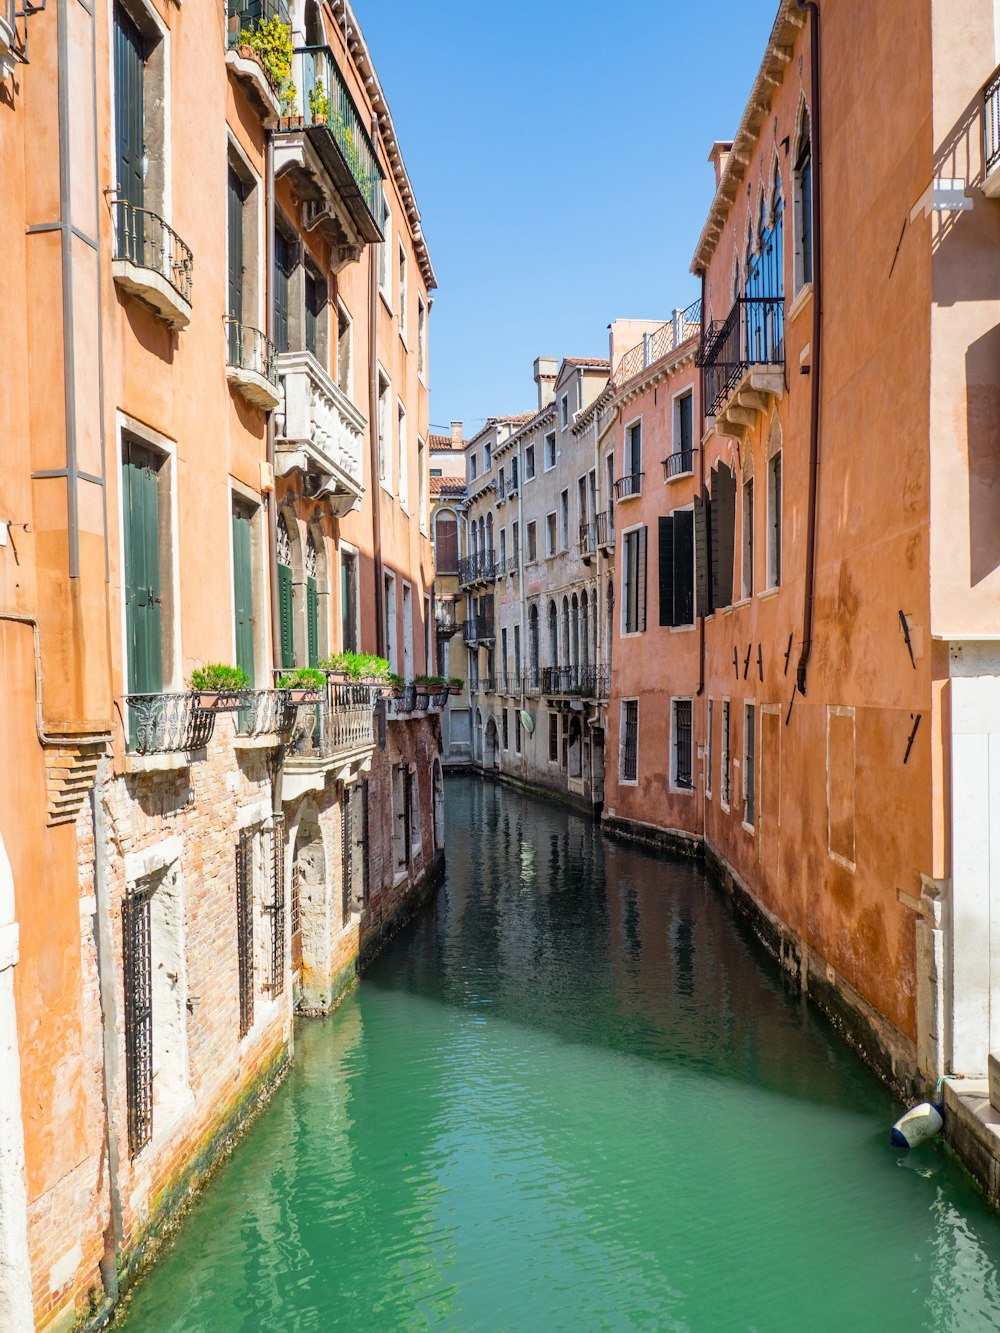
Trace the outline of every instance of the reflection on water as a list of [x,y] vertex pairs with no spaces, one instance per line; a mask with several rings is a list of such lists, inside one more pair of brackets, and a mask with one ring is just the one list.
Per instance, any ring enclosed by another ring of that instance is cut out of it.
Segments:
[[448,876],[433,906],[397,938],[333,1019],[299,1026],[296,1067],[267,1112],[188,1220],[162,1263],[137,1292],[125,1322],[136,1331],[481,1329],[832,1330],[1000,1328],[1000,1226],[940,1144],[901,1158],[888,1147],[887,1131],[899,1108],[760,955],[699,867],[608,842],[586,819],[466,777],[447,784]]

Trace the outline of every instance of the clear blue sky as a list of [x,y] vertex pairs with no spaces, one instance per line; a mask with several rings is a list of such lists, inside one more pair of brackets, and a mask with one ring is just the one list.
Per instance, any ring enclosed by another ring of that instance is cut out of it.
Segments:
[[688,266],[713,193],[713,171],[706,158],[714,140],[734,135],[777,9],[776,0],[717,0],[709,6],[680,0],[632,0],[626,7],[587,0],[482,3],[466,0],[355,0],[355,7],[385,90],[414,188],[439,285],[429,323],[432,424],[463,419],[469,434],[486,416],[534,408],[532,362],[536,355],[607,355],[607,324],[615,317],[662,319],[699,295]]

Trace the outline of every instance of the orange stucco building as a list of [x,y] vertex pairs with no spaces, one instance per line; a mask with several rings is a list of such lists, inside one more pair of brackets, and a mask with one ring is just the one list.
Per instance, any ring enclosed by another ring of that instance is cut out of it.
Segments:
[[[101,10],[57,0],[27,17],[0,18],[3,299],[9,358],[0,416],[7,444],[0,484],[0,712],[7,749],[0,794],[0,1328],[64,1327],[105,1314],[140,1258],[278,1077],[292,1052],[294,1012],[328,1010],[390,928],[428,888],[442,860],[440,700],[384,699],[380,690],[333,679],[304,701],[275,689],[275,676],[345,650],[383,654],[407,678],[434,668],[427,401],[428,319],[435,280],[408,174],[373,60],[348,3],[230,4],[219,12],[150,0],[122,0]],[[194,670],[215,663],[239,666],[252,683],[229,712],[189,687]],[[290,68],[274,66],[254,35],[261,24],[290,51]]]

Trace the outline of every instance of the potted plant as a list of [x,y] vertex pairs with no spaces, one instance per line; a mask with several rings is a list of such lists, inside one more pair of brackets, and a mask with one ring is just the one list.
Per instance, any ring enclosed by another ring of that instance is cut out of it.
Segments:
[[386,691],[389,697],[398,699],[402,696],[404,689],[404,680],[400,675],[393,673],[388,673],[386,681]]
[[426,674],[422,674],[415,677],[414,680],[417,708],[424,709],[428,706],[428,700],[433,687],[435,678]]
[[464,682],[463,678],[452,676],[448,682],[451,695],[456,696],[460,694],[464,686]]
[[309,704],[317,702],[326,683],[326,673],[318,668],[300,667],[293,672],[282,675],[277,682],[277,688],[288,692],[289,702],[296,704]]
[[417,706],[417,688],[414,682],[407,682],[402,686],[401,694],[397,706],[397,712],[412,712]]
[[308,101],[313,125],[326,125],[330,110],[330,100],[321,80],[317,80],[315,87],[309,90]]
[[271,18],[259,21],[253,29],[242,29],[238,35],[236,45],[240,55],[251,55],[260,63],[271,86],[279,98],[284,116],[292,116],[297,91],[290,78],[293,51],[290,25],[275,14]]
[[196,669],[192,672],[189,684],[191,689],[197,694],[196,707],[208,711],[238,711],[243,705],[242,694],[251,688],[251,681],[241,667],[212,663]]

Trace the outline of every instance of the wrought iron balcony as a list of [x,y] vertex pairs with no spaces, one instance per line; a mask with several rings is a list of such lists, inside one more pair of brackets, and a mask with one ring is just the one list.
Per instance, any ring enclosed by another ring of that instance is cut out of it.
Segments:
[[675,451],[662,460],[662,464],[664,471],[664,479],[667,480],[693,472],[695,451],[694,447]]
[[983,89],[983,145],[984,167],[984,193],[994,197],[1000,194],[1000,173],[997,169],[1000,165],[1000,68],[998,68],[989,79]]
[[123,290],[141,299],[176,330],[184,329],[190,321],[193,266],[192,251],[162,218],[152,210],[135,206],[123,197],[116,197],[113,204],[114,222],[114,255],[112,267],[114,281]]
[[270,119],[277,117],[281,92],[257,54],[244,38],[265,23],[275,19],[289,26],[289,11],[285,0],[226,0],[226,63],[262,115]]
[[541,688],[541,671],[539,667],[535,666],[525,670],[523,674],[523,690],[526,695],[536,696],[539,695]]
[[346,759],[375,746],[374,713],[378,690],[370,685],[328,681],[320,699],[312,704],[297,707],[293,733],[286,755],[286,764],[293,769],[297,766],[323,764]]
[[581,523],[579,531],[579,549],[581,558],[588,563],[596,552],[598,543],[597,538],[597,524]]
[[291,732],[296,720],[297,706],[291,702],[287,691],[279,689],[261,689],[240,692],[244,706],[237,715],[237,731],[242,737],[258,739],[269,737],[278,738]]
[[275,346],[261,330],[240,323],[235,317],[229,316],[226,320],[227,378],[247,400],[266,410],[272,409],[279,403],[281,396],[275,361]]
[[312,478],[310,495],[327,499],[333,512],[340,517],[357,507],[363,492],[363,438],[366,420],[307,350],[277,354],[274,362],[280,388],[279,404],[275,414],[276,446],[276,473],[281,476],[296,470]]
[[719,433],[741,437],[753,422],[752,412],[759,409],[761,394],[779,398],[783,392],[784,345],[783,340],[783,298],[774,296],[738,297],[725,321],[714,321],[705,332],[696,360],[704,370],[704,389],[707,414],[715,417]]
[[483,677],[482,687],[485,693],[496,694],[497,690],[498,682],[496,674],[487,672]]
[[613,376],[613,383],[616,390],[682,345],[686,340],[699,334],[701,326],[701,301],[697,300],[685,309],[675,311],[672,319],[659,326],[651,333],[644,335],[642,342],[627,351],[620,360]]
[[596,519],[597,539],[597,544],[599,548],[613,549],[615,544],[614,510],[609,510],[598,514]]
[[550,697],[579,697],[591,699],[602,699],[608,696],[610,685],[610,668],[600,665],[576,665],[542,668],[542,693]]
[[495,582],[498,574],[503,572],[501,566],[492,549],[484,552],[479,552],[459,559],[459,580],[460,586],[468,586],[473,584]]
[[640,471],[620,477],[614,483],[615,498],[619,501],[641,495],[644,473]]
[[216,712],[198,707],[199,692],[128,694],[125,698],[128,721],[128,750],[133,755],[176,754],[201,750],[213,736]]
[[383,241],[383,173],[365,123],[351,95],[332,51],[326,46],[297,47],[293,56],[293,82],[298,90],[294,114],[283,114],[275,146],[275,174],[291,173],[302,195],[303,220],[306,230],[319,229],[332,247],[331,266],[335,272],[359,258],[365,246]]
[[457,610],[456,603],[449,599],[440,599],[435,601],[435,624],[438,635],[444,638],[449,638],[455,634],[459,627],[457,619]]
[[488,643],[495,641],[495,628],[493,611],[475,613],[466,619],[464,630],[464,640],[467,644]]

